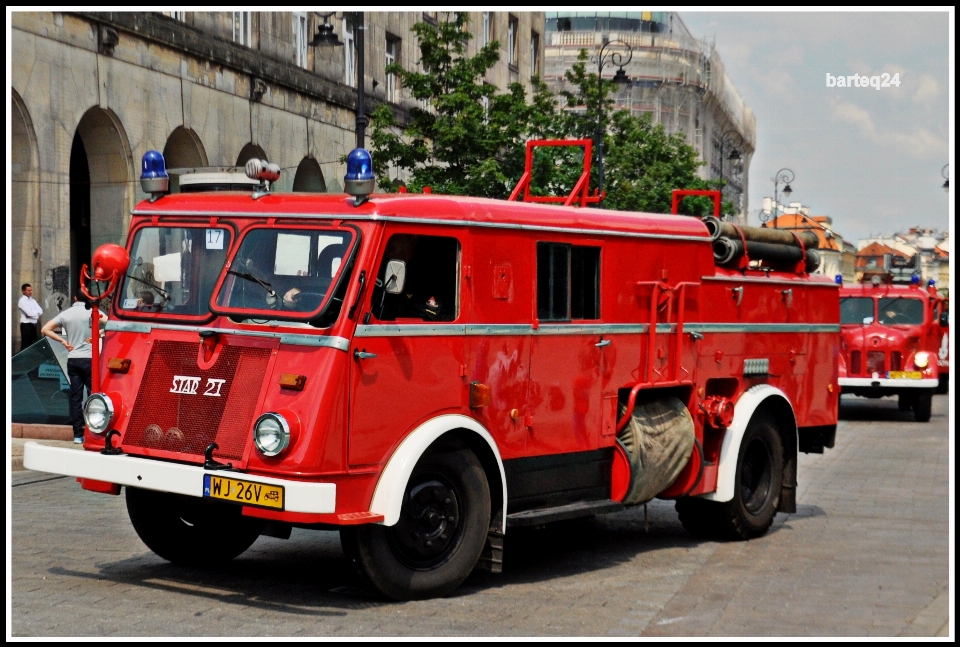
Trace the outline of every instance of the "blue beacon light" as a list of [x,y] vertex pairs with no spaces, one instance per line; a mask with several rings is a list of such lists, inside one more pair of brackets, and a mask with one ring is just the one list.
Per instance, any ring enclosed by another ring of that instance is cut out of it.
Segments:
[[362,148],[355,148],[347,157],[347,169],[344,179],[344,186],[346,193],[355,197],[354,206],[359,206],[367,201],[369,195],[373,192],[375,185],[375,178],[372,168],[372,158],[369,152]]
[[936,285],[936,281],[933,279],[929,279],[929,280],[927,284],[928,287],[935,287]]
[[835,282],[838,286],[843,284],[843,279],[842,274],[837,274],[835,277]]
[[915,274],[911,276],[911,285],[919,285],[920,283],[920,277]]
[[165,168],[165,161],[162,154],[155,150],[149,150],[143,155],[142,162],[142,173],[140,179],[141,187],[144,192],[152,195],[150,202],[153,202],[169,191],[169,178]]

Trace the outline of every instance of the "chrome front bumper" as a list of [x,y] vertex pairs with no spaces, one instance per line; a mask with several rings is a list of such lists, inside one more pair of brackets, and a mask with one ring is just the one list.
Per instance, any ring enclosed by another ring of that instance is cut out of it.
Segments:
[[24,465],[26,469],[97,480],[122,485],[198,497],[203,497],[204,475],[211,474],[284,487],[284,511],[307,513],[334,513],[336,509],[336,485],[332,483],[312,483],[274,478],[237,472],[208,471],[199,466],[186,465],[125,455],[104,455],[100,453],[45,445],[29,442],[24,445]]

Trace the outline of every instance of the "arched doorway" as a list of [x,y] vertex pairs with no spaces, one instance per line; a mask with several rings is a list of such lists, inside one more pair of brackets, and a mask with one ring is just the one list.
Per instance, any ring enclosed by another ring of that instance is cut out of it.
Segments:
[[109,111],[97,107],[87,110],[78,124],[72,146],[70,162],[70,223],[71,227],[70,292],[78,286],[80,270],[83,264],[89,264],[94,249],[108,242],[124,244],[133,197],[133,177],[132,158],[125,133],[117,118]]
[[263,149],[256,144],[248,143],[241,150],[237,159],[236,166],[243,166],[251,159],[260,159],[266,161],[268,161],[267,157]]
[[[163,156],[168,170],[174,169],[204,167],[208,164],[205,150],[198,136],[193,131],[180,126],[171,133],[163,149]],[[173,194],[179,192],[179,173],[170,173],[170,189]]]
[[10,286],[9,294],[13,295],[11,306],[11,317],[12,349],[20,350],[19,337],[19,316],[16,303],[19,298],[22,283],[30,283],[34,291],[34,297],[42,306],[44,299],[43,278],[40,274],[40,246],[39,170],[37,141],[31,118],[22,99],[16,91],[11,88],[11,194],[11,234],[10,253],[11,271],[9,276]]
[[293,182],[292,191],[297,192],[326,192],[326,186],[321,169],[316,160],[310,157],[307,157],[302,160],[297,169]]

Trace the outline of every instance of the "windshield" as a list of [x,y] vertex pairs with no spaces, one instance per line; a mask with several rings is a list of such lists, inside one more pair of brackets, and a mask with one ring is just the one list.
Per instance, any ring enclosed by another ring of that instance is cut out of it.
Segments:
[[223,267],[233,232],[227,228],[181,227],[144,227],[136,232],[130,255],[131,261],[117,301],[120,312],[143,314],[150,313],[200,317],[209,316],[209,302],[218,277]]
[[880,298],[878,311],[879,315],[879,323],[887,325],[915,325],[922,324],[924,320],[924,303],[921,299],[898,297]]
[[348,256],[353,233],[349,231],[326,229],[271,229],[255,229],[244,236],[216,297],[217,310],[230,314],[251,315],[251,319],[291,319],[304,321],[314,319],[326,305],[329,295],[337,284],[343,271],[341,267]]
[[869,297],[849,297],[840,299],[841,324],[858,324],[871,323],[874,316],[874,299]]

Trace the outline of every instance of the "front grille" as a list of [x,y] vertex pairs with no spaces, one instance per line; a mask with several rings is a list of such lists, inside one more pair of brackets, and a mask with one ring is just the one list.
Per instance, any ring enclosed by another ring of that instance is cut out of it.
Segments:
[[902,371],[902,354],[898,351],[892,351],[890,358],[890,371]]
[[856,350],[851,352],[850,357],[850,373],[856,375],[861,374],[862,366],[862,351]]
[[884,364],[885,359],[883,351],[869,351],[867,354],[867,361],[866,368],[867,374],[872,376],[875,373],[882,375],[885,373]]
[[201,370],[197,363],[200,343],[155,341],[123,441],[123,447],[151,449],[202,457],[207,446],[214,441],[220,446],[213,456],[236,461],[242,459],[263,379],[271,353],[271,349],[236,346],[223,346],[216,363],[209,370]]

